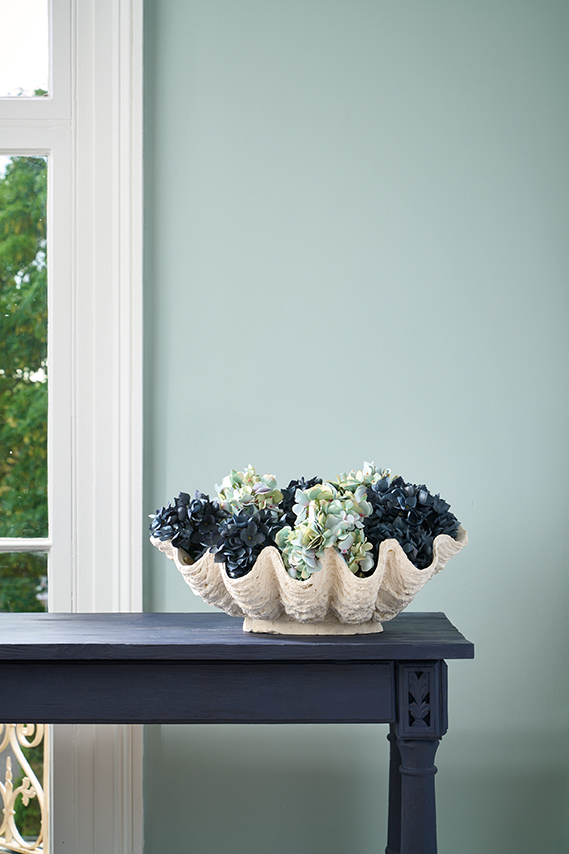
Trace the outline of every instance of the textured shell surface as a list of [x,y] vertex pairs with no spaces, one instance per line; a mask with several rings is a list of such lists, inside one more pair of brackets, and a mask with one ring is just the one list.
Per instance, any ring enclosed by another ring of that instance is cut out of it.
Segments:
[[340,553],[335,548],[325,549],[321,569],[303,582],[289,576],[278,549],[270,546],[263,549],[250,572],[237,580],[228,577],[223,563],[217,563],[209,552],[194,562],[184,550],[173,547],[170,541],[160,541],[151,537],[152,543],[172,559],[189,587],[205,601],[231,615],[244,617],[244,631],[290,634],[356,634],[382,631],[382,623],[393,618],[408,605],[427,582],[447,564],[468,542],[467,532],[461,526],[455,539],[447,535],[439,535],[434,539],[432,564],[421,571],[410,562],[399,543],[393,539],[383,541],[380,545],[377,565],[374,572],[366,578],[358,578],[351,572]]

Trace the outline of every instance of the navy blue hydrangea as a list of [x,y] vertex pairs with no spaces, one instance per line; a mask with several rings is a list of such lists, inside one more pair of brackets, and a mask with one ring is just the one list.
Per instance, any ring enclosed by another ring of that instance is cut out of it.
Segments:
[[227,516],[216,500],[211,501],[208,495],[196,491],[193,500],[188,493],[180,492],[179,496],[169,503],[167,507],[160,508],[153,517],[149,529],[151,535],[163,541],[171,540],[174,547],[183,549],[195,560],[199,559],[207,550],[211,546],[219,525]]
[[270,545],[274,545],[274,537],[276,533],[284,524],[271,509],[256,510],[250,506],[222,521],[217,527],[210,550],[214,555],[215,562],[224,562],[227,574],[231,578],[240,578],[247,574],[252,568],[262,549]]
[[450,511],[450,506],[438,495],[433,495],[424,484],[418,485],[407,483],[400,476],[390,481],[387,477],[368,487],[367,498],[373,508],[373,513],[364,520],[365,536],[374,546],[374,557],[376,562],[380,543],[386,539],[396,539],[401,545],[410,561],[419,569],[423,569],[431,564],[433,556],[433,541],[439,534],[448,534],[455,539],[460,524],[458,520]]

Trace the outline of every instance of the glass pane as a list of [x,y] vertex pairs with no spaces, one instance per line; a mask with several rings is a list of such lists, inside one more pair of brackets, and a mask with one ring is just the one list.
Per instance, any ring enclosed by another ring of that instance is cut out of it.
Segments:
[[0,553],[0,612],[42,612],[47,610],[47,564],[48,556],[44,553]]
[[48,537],[47,489],[47,281],[46,258],[46,157],[14,157],[9,158],[4,172],[0,174],[0,507],[0,537]]
[[48,90],[49,45],[48,24],[48,0],[0,0],[0,96],[23,96],[46,95]]

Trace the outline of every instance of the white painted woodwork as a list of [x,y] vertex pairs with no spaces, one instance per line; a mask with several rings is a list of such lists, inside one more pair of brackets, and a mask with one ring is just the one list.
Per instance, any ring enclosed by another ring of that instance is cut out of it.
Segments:
[[[41,99],[0,98],[0,154],[48,154],[49,399],[48,450],[50,525],[50,539],[28,541],[28,550],[49,552],[49,609],[53,611],[141,611],[142,603],[142,0],[52,0],[50,97]],[[139,726],[57,726],[53,734],[53,850],[87,854],[140,854],[142,849],[142,740]],[[1,551],[25,551],[20,538],[0,540]]]

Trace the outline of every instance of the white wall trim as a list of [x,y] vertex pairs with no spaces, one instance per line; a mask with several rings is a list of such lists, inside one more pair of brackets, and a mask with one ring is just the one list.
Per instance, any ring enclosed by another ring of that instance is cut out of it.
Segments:
[[77,539],[74,610],[127,611],[142,609],[142,117],[142,1],[134,0],[75,0],[76,51],[74,56],[76,88],[74,96],[74,178],[75,280],[73,312],[75,376],[73,382],[75,420],[73,433],[76,461],[73,479],[77,520]]
[[[49,450],[50,539],[32,546],[46,545],[50,555],[49,606],[51,611],[142,611],[142,80],[143,0],[51,0],[52,42],[51,93],[46,99],[0,99],[0,152],[49,154],[48,236],[49,308]],[[53,815],[50,851],[83,854],[142,854],[142,728],[125,726],[72,726],[53,728]]]
[[[70,584],[54,592],[54,610],[89,611],[142,611],[142,13],[142,0],[72,0],[72,138],[73,250],[71,321],[72,470],[71,487],[74,536]],[[71,851],[75,854],[142,854],[142,744],[141,727],[120,726],[55,728],[53,851]],[[57,756],[72,747],[72,774],[58,773]]]

